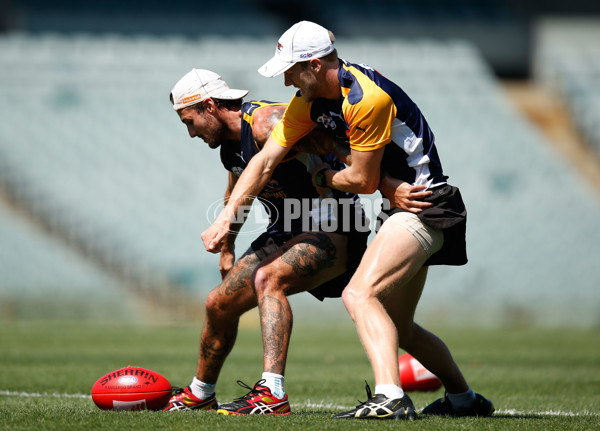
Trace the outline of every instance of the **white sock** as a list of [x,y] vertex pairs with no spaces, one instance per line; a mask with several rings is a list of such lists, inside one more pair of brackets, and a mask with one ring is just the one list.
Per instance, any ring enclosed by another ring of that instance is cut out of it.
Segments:
[[467,409],[472,406],[476,399],[476,395],[470,387],[467,392],[456,394],[452,394],[448,393],[448,398],[451,404],[455,411],[459,411],[462,409]]
[[385,384],[383,385],[375,385],[375,394],[381,394],[385,395],[388,399],[395,399],[402,398],[405,392],[399,386],[392,384]]
[[277,374],[267,372],[263,372],[262,377],[265,381],[264,385],[270,389],[272,394],[276,397],[280,399],[284,398],[285,394],[284,387],[284,376]]
[[205,400],[211,397],[215,392],[216,384],[208,384],[201,381],[194,377],[192,383],[190,384],[190,388],[193,394],[201,400]]

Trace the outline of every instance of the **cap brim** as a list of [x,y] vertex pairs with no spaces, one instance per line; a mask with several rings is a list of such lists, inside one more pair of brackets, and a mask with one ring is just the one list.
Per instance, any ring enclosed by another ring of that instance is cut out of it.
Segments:
[[197,104],[209,97],[214,99],[233,100],[241,99],[246,96],[249,92],[248,90],[232,89],[227,89],[217,95],[211,96],[208,95],[203,98],[202,97],[198,97],[191,101],[184,103],[173,103],[173,109],[177,111],[184,108]]
[[290,68],[296,63],[292,62],[285,62],[280,60],[275,57],[273,57],[261,67],[257,70],[260,74],[266,77],[274,77],[279,75],[283,73]]
[[249,91],[245,90],[235,89],[227,89],[227,90],[215,96],[211,96],[217,99],[222,99],[233,100],[240,99],[244,97],[248,94]]

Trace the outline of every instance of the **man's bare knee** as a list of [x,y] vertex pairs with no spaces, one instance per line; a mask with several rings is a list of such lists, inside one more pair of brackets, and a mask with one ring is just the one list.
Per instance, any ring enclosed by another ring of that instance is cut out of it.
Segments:
[[353,311],[363,303],[367,296],[363,290],[359,288],[354,285],[350,284],[344,290],[342,294],[342,300],[347,310],[352,314]]
[[257,268],[253,276],[253,283],[252,283],[257,299],[265,295],[274,294],[272,293],[280,290],[282,286],[281,281],[277,274],[268,267],[270,266],[262,266]]
[[214,318],[220,318],[226,315],[230,315],[233,308],[227,305],[231,305],[227,297],[220,295],[217,289],[210,292],[206,300],[205,304],[207,316],[210,316]]
[[205,304],[206,314],[207,318],[214,322],[228,320],[234,320],[240,317],[245,312],[255,307],[256,305],[256,298],[252,295],[250,291],[234,295],[227,295],[217,288],[210,292],[207,297]]
[[214,290],[209,293],[209,294],[205,302],[206,313],[208,317],[217,317],[221,314],[222,308],[217,294],[216,294]]

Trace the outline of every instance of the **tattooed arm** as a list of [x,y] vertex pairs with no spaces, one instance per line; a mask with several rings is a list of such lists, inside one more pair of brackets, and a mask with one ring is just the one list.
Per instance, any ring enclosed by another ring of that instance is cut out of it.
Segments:
[[301,139],[295,144],[294,149],[300,152],[322,155],[332,154],[347,165],[351,165],[351,158],[350,149],[348,145],[338,140],[330,133],[320,128],[314,128],[310,133]]
[[[339,159],[348,165],[351,163],[350,150],[348,146],[334,138],[329,132],[319,128],[314,128],[310,133],[298,141],[294,146],[293,151],[322,155],[333,154]],[[275,105],[261,108],[256,111],[254,115],[253,126],[253,134],[257,145],[261,148],[269,137],[274,126],[279,122],[282,117],[286,107],[285,105]]]
[[256,110],[253,116],[252,132],[256,143],[260,149],[262,148],[271,134],[274,127],[281,119],[286,108],[286,105],[269,105],[264,107],[263,107]]

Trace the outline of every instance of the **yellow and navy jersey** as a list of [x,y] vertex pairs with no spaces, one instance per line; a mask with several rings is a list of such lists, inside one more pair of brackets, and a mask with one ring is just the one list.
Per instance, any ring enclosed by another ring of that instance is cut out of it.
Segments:
[[[271,233],[276,232],[287,232],[298,233],[306,230],[306,221],[299,217],[288,218],[291,208],[297,209],[289,199],[308,205],[313,205],[311,201],[320,197],[312,183],[312,173],[315,167],[322,163],[327,163],[334,169],[339,170],[345,167],[343,163],[333,155],[322,156],[310,154],[299,154],[292,151],[289,156],[276,167],[269,182],[263,189],[259,195],[260,200],[270,218],[270,222],[267,231]],[[254,114],[264,107],[283,104],[264,101],[253,101],[242,104],[242,115],[241,140],[222,143],[220,153],[222,163],[227,170],[239,177],[250,161],[261,149],[257,143],[253,134]],[[332,197],[339,200],[345,199],[362,212],[362,207],[356,194],[334,191]],[[312,213],[318,225],[325,222],[332,214]]]
[[308,102],[302,98],[301,92],[297,92],[289,104],[283,119],[274,129],[272,135],[279,144],[285,147],[291,146],[299,139],[305,135],[317,124],[333,133],[337,138],[345,140],[351,149],[357,151],[372,151],[385,147],[381,167],[392,176],[412,184],[422,184],[432,187],[446,183],[447,178],[443,173],[442,166],[435,145],[434,135],[420,109],[399,86],[368,66],[349,63],[341,59],[338,76],[341,87],[341,96],[338,100],[318,99]]

